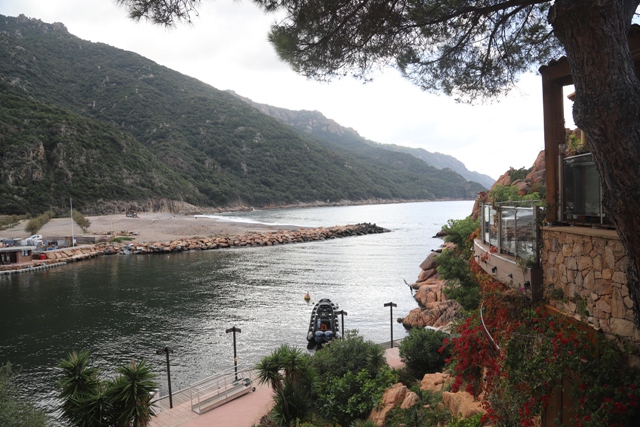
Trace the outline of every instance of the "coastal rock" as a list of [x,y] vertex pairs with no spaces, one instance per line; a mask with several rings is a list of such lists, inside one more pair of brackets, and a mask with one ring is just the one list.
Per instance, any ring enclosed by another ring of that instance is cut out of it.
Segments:
[[543,150],[539,152],[539,153],[532,167],[531,172],[524,179],[532,183],[532,187],[540,186],[544,186],[545,182],[545,170],[546,166],[545,159],[545,151]]
[[439,254],[435,252],[433,252],[419,265],[420,269],[424,271],[426,270],[435,269],[437,266],[435,259]]
[[443,282],[439,281],[441,283],[436,283],[432,285],[424,285],[419,288],[415,294],[414,298],[418,303],[422,307],[426,307],[430,303],[439,302],[445,300],[442,290],[443,286]]
[[403,402],[407,394],[407,387],[401,383],[397,383],[385,391],[382,397],[382,401],[378,408],[374,408],[367,419],[374,422],[377,427],[383,427],[386,417],[391,410],[402,402]]
[[518,194],[522,196],[529,194],[531,190],[531,186],[526,180],[522,179],[518,179],[511,183],[511,186],[516,187],[518,190]]
[[407,316],[401,319],[401,322],[405,328],[409,329],[412,328],[418,328],[422,327],[427,326],[427,316],[423,315],[422,308],[416,308],[411,310]]
[[495,188],[497,185],[508,186],[511,184],[511,174],[514,170],[514,168],[510,166],[510,169],[498,178],[498,179],[494,184],[492,188]]
[[420,388],[421,390],[438,391],[442,391],[445,384],[452,381],[451,375],[447,373],[443,373],[437,372],[438,373],[425,374],[421,382]]
[[482,407],[480,402],[475,400],[473,396],[467,392],[459,392],[455,393],[447,392],[443,392],[442,395],[444,406],[449,410],[452,415],[459,416],[463,418],[468,418],[478,414],[483,414],[486,412]]
[[420,402],[420,400],[419,396],[415,393],[411,391],[408,391],[400,407],[402,409],[407,409],[415,405]]
[[422,270],[418,277],[418,282],[423,282],[436,275],[437,275],[437,271],[436,268],[431,268],[426,270]]
[[[441,279],[437,271],[437,264],[436,259],[438,252],[433,252],[420,265],[421,271],[417,282],[410,286],[417,290],[413,298],[419,303],[419,308],[413,310],[404,318],[398,320],[406,328],[430,326],[437,328],[445,327],[454,319],[458,318],[462,309],[458,302],[452,301],[448,301],[443,291],[445,285],[445,281]],[[455,248],[455,244],[446,241],[440,248],[445,250]]]
[[423,309],[417,308],[411,311],[402,321],[403,327],[408,328],[430,326],[437,328],[443,328],[449,325],[452,321],[461,317],[462,307],[456,300],[446,300],[434,304],[430,304],[428,308]]

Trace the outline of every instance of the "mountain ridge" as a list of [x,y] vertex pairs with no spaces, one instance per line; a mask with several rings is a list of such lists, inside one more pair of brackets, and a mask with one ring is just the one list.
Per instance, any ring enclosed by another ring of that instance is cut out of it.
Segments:
[[[262,103],[258,103],[231,90],[226,90],[264,113],[294,127],[302,132],[313,134],[317,126],[322,127],[322,132],[330,132],[344,138],[359,140],[361,144],[366,144],[386,150],[409,154],[438,169],[448,168],[470,181],[477,182],[490,189],[495,181],[491,176],[468,170],[461,161],[452,156],[437,152],[433,152],[420,148],[405,147],[393,144],[384,144],[369,140],[361,136],[355,129],[343,126],[334,120],[326,117],[321,112],[314,110],[291,110]],[[353,142],[346,145],[354,145]]]
[[[258,111],[232,95],[156,63],[135,53],[83,40],[69,33],[63,23],[48,24],[22,16],[16,18],[0,16],[0,105],[6,105],[0,117],[0,125],[5,131],[0,137],[0,213],[36,213],[51,207],[62,209],[72,196],[75,207],[93,213],[109,213],[129,203],[156,206],[149,200],[166,199],[207,209],[220,209],[232,206],[277,206],[316,202],[335,203],[344,201],[470,199],[483,187],[454,173],[432,168],[405,154],[398,155],[390,162],[336,147],[331,148]],[[19,160],[24,153],[42,153],[26,162],[39,173],[26,173]],[[29,111],[40,111],[40,119],[29,122]]]

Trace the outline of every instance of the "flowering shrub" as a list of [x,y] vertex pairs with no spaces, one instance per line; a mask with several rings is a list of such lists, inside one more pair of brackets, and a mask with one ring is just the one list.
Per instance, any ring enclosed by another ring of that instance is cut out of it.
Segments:
[[455,375],[454,390],[462,388],[477,396],[484,391],[485,397],[486,419],[494,424],[530,426],[535,418],[551,400],[553,391],[561,387],[577,404],[563,408],[565,418],[569,417],[575,426],[631,426],[640,416],[640,374],[625,365],[622,355],[611,342],[587,326],[567,317],[550,313],[542,303],[532,303],[518,292],[511,290],[485,273],[472,260],[472,268],[480,285],[484,305],[457,327],[458,338],[453,339],[451,366]]

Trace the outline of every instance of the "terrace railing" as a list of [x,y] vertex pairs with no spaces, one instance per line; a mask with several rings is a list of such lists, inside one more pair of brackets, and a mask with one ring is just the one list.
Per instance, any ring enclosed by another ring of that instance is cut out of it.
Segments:
[[492,204],[483,204],[481,208],[481,235],[483,243],[495,248],[495,252],[533,261],[537,266],[538,262],[538,219],[540,215],[540,207],[536,206],[539,201],[515,201],[511,202]]

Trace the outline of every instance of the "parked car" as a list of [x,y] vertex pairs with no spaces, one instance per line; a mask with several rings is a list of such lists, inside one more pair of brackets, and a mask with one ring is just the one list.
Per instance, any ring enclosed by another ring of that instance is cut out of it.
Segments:
[[27,243],[27,245],[32,246],[38,246],[42,244],[43,240],[43,236],[38,234],[30,236],[26,239]]

